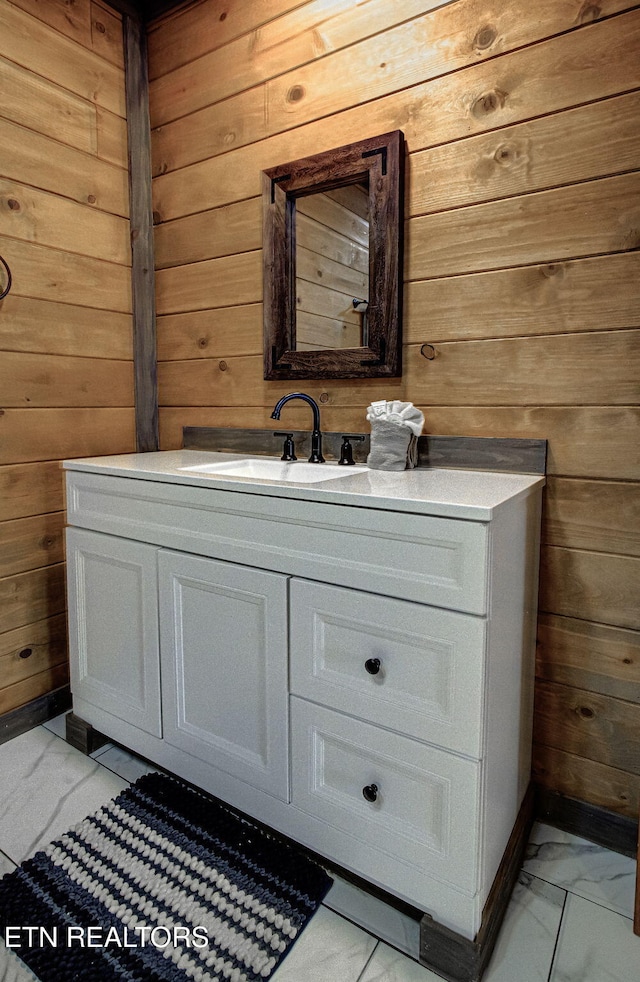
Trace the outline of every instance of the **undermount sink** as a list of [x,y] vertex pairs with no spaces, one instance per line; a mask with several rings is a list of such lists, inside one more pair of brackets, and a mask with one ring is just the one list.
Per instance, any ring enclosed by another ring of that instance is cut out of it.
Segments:
[[346,466],[324,463],[320,464],[298,461],[285,461],[269,458],[242,458],[235,461],[203,464],[180,468],[182,471],[205,475],[250,478],[286,482],[310,484],[352,476],[356,472],[365,469],[364,465]]

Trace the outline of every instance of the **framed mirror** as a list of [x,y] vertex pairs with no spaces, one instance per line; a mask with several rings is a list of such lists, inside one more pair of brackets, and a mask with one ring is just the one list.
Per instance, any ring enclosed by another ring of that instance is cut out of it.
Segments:
[[285,379],[395,377],[401,375],[401,324],[404,166],[404,140],[400,130],[263,171],[264,379]]

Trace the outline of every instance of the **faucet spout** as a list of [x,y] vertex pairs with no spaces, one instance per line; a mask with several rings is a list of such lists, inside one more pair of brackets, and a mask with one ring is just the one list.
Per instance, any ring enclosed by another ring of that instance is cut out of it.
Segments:
[[325,462],[322,452],[322,436],[320,428],[320,411],[318,406],[314,399],[305,393],[294,392],[284,396],[277,402],[271,415],[272,419],[279,420],[282,409],[288,402],[294,399],[299,399],[305,402],[311,407],[313,414],[313,431],[311,437],[311,454],[309,458],[309,462],[321,463]]

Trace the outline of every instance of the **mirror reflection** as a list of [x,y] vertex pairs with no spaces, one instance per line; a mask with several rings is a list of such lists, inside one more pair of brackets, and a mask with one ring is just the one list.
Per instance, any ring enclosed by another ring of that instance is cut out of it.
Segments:
[[273,167],[262,172],[263,252],[264,379],[281,379],[397,377],[401,375],[402,278],[404,143],[402,132],[397,130]]
[[369,181],[336,188],[298,198],[295,211],[296,273],[296,306],[295,349],[299,351],[362,347],[368,344],[369,264]]

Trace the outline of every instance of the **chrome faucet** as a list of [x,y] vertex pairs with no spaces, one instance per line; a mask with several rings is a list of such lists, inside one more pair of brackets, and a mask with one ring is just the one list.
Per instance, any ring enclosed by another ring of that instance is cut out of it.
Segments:
[[294,392],[284,396],[277,402],[271,415],[272,419],[279,420],[281,411],[285,404],[291,400],[296,399],[300,399],[307,403],[312,408],[313,414],[313,431],[311,437],[311,454],[308,462],[321,463],[325,462],[322,452],[322,435],[320,429],[320,410],[315,400],[305,393]]

